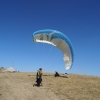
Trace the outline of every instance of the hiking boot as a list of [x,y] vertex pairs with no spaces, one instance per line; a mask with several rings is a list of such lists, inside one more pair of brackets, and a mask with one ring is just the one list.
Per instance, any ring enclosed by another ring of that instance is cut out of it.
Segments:
[[33,88],[35,85],[36,84],[33,84]]

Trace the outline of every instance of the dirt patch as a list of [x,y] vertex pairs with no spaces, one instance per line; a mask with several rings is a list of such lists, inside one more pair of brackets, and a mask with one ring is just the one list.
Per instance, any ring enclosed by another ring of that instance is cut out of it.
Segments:
[[32,80],[30,83],[29,78],[30,77],[27,77],[24,73],[23,75],[19,75],[14,73],[3,73],[0,77],[0,86],[2,86],[2,88],[0,90],[0,94],[2,93],[1,97],[0,95],[0,100],[52,100],[50,99],[55,100],[59,100],[57,96],[51,91],[48,91],[46,87],[34,87],[32,86],[33,84]]

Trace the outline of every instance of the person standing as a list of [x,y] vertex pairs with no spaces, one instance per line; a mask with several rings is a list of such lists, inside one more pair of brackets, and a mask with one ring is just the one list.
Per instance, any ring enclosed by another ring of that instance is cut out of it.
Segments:
[[40,75],[40,83],[42,87],[42,74],[43,76],[42,68],[39,69]]
[[41,67],[38,71],[37,69],[36,79],[35,84],[34,82],[33,87],[35,85],[40,86],[40,83],[42,87],[42,76],[43,74],[42,69]]

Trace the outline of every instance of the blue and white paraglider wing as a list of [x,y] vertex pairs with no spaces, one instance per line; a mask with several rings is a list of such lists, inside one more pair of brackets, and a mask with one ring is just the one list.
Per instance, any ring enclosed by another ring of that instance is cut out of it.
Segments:
[[47,29],[48,30],[40,30],[33,33],[33,41],[36,42],[48,43],[54,45],[52,46],[57,46],[63,53],[64,57],[63,55],[63,59],[65,63],[66,69],[70,69],[72,67],[73,61],[73,51],[71,43],[67,36],[60,32],[59,31]]

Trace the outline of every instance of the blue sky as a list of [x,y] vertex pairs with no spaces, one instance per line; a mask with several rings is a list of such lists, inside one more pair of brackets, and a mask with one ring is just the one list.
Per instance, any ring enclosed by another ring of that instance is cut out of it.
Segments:
[[[14,69],[25,72],[35,72],[38,68],[42,67],[44,72],[52,72],[56,71],[66,73],[64,72],[72,73],[89,75],[100,76],[100,0],[0,0],[0,67],[4,67],[7,68],[12,66]],[[32,36],[33,32],[43,29],[52,29],[60,31],[66,35],[70,40],[73,46],[74,56],[74,62],[72,68],[69,70],[65,70],[65,66],[63,60],[63,55],[61,51],[57,48],[53,46],[48,44],[34,43],[32,40]]]

